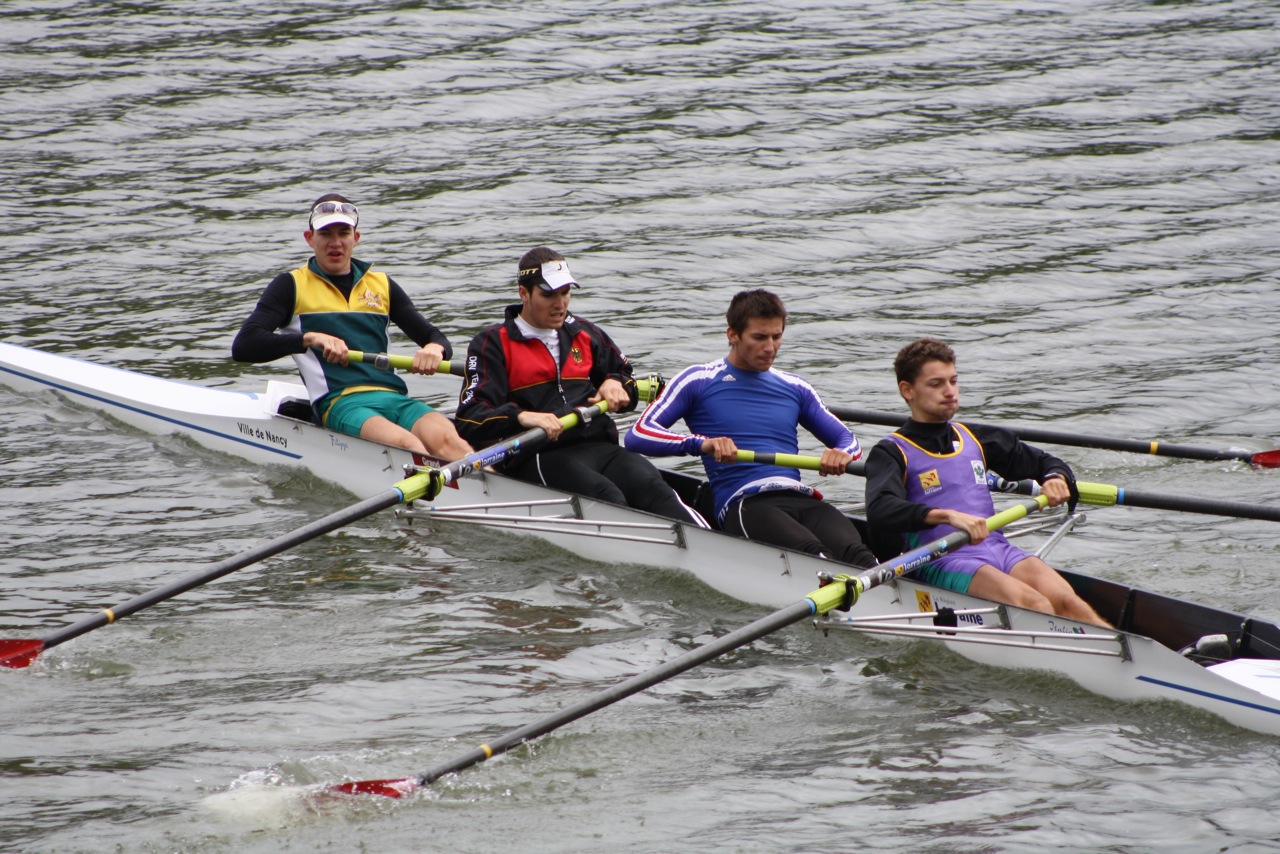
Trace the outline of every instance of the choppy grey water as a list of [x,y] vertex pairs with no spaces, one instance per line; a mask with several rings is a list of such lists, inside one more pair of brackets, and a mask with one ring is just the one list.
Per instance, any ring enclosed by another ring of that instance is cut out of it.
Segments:
[[[899,345],[927,333],[958,347],[970,418],[1257,451],[1278,446],[1280,14],[1271,2],[833,2],[217,3],[48,0],[0,7],[0,152],[3,156],[3,340],[200,383],[255,385],[292,367],[232,364],[229,341],[268,278],[305,258],[304,208],[315,195],[338,189],[362,205],[362,256],[387,269],[460,346],[511,299],[514,260],[542,242],[565,251],[584,285],[574,309],[606,326],[643,370],[665,372],[723,354],[723,305],[743,285],[776,289],[793,311],[780,366],[803,373],[834,403],[896,409],[890,362]],[[1280,835],[1280,743],[1174,707],[1112,703],[1049,676],[984,668],[927,646],[787,630],[405,801],[326,806],[248,800],[214,812],[209,796],[363,777],[399,777],[433,765],[760,615],[761,611],[661,568],[588,563],[551,548],[473,530],[404,528],[391,517],[372,519],[49,652],[35,669],[0,673],[0,848],[18,851],[1266,851]],[[59,400],[0,391],[0,632],[36,636],[350,503],[352,496],[319,481],[222,457],[175,438],[150,438]],[[1277,620],[1275,524],[1116,508],[1090,512],[1090,524],[1053,553],[1058,564]],[[1279,476],[1242,467],[1063,448],[1083,478],[1157,492],[1280,503]],[[447,404],[450,379],[415,379],[414,392]],[[829,487],[835,501],[857,502],[860,482]]]

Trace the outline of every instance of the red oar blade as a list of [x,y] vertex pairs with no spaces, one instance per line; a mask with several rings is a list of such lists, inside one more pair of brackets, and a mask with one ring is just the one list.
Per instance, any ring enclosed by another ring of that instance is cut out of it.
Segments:
[[19,640],[0,640],[0,666],[17,669],[24,668],[30,665],[45,647],[44,641],[37,639],[21,639]]
[[328,791],[344,794],[363,794],[378,795],[394,798],[400,798],[408,795],[415,791],[420,786],[418,780],[414,778],[374,780],[357,781],[331,786]]
[[1272,450],[1253,454],[1250,461],[1252,465],[1264,468],[1280,468],[1280,450]]

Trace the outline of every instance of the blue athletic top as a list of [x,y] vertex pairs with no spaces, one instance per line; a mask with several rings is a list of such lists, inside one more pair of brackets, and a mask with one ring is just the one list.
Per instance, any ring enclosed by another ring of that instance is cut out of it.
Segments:
[[[795,454],[798,450],[797,424],[802,426],[829,447],[840,449],[857,458],[862,454],[858,441],[838,418],[828,411],[814,389],[799,376],[774,369],[761,372],[737,368],[722,359],[685,369],[669,382],[660,397],[646,409],[641,418],[624,436],[625,448],[652,456],[700,455],[703,439],[729,436],[741,450]],[[787,489],[815,496],[815,490],[801,483],[798,469],[750,463],[720,463],[703,454],[702,461],[713,490],[716,517],[721,520],[729,505],[745,496],[766,490]],[[675,432],[670,427],[682,419],[693,434]]]

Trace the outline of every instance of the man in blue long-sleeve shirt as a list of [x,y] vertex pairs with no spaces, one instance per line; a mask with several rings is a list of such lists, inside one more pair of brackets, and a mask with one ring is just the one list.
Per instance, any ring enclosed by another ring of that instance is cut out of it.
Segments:
[[[772,368],[785,330],[786,310],[779,298],[766,290],[741,291],[734,297],[727,312],[729,352],[725,358],[682,370],[625,436],[625,447],[653,456],[701,455],[714,495],[716,519],[724,530],[745,537],[866,567],[877,563],[850,520],[812,488],[802,483],[797,469],[751,463],[735,463],[738,447],[759,452],[795,454],[798,449],[797,426],[803,426],[825,444],[820,470],[823,476],[844,474],[847,464],[861,455],[859,444],[842,422],[826,409],[814,389],[800,377]],[[672,426],[682,418],[692,433],[673,432]]]

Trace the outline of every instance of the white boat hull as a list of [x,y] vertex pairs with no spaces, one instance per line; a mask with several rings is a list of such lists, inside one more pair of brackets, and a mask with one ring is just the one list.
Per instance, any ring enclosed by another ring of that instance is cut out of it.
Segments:
[[[841,628],[852,615],[918,615],[942,608],[987,612],[965,615],[952,636],[928,634],[967,658],[990,665],[1045,670],[1066,676],[1091,692],[1123,700],[1170,700],[1200,708],[1253,731],[1280,735],[1280,690],[1267,688],[1280,682],[1280,662],[1269,658],[1248,659],[1237,673],[1210,669],[1141,634],[1107,631],[1044,614],[1002,606],[992,613],[992,603],[901,579],[868,591],[849,616],[837,613],[827,625]],[[180,433],[209,448],[259,463],[302,467],[365,498],[383,491],[404,477],[405,467],[424,464],[407,451],[362,440],[276,414],[282,399],[306,400],[301,385],[271,380],[264,394],[209,388],[153,377],[0,343],[0,383],[22,392],[57,391],[73,401],[155,434]],[[417,513],[477,520],[536,535],[587,559],[677,568],[738,600],[779,609],[800,600],[816,586],[817,573],[847,568],[813,557],[483,472],[466,476]]]

